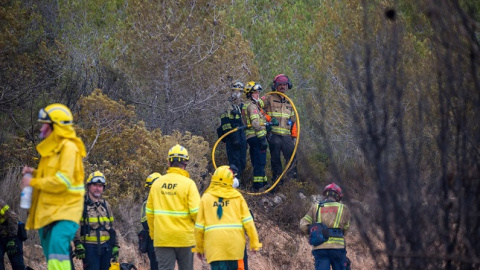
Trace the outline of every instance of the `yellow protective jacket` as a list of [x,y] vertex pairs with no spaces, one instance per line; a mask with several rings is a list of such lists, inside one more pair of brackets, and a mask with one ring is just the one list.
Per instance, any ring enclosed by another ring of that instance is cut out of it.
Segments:
[[262,112],[261,103],[258,103],[252,100],[249,100],[243,104],[242,111],[242,120],[245,125],[251,125],[251,127],[245,129],[245,134],[247,139],[257,136],[258,138],[266,136],[266,129],[265,125],[266,121],[265,117]]
[[12,238],[16,236],[17,235],[18,227],[17,222],[18,224],[18,215],[6,204],[4,200],[0,199],[0,238]]
[[[197,245],[193,251],[199,253],[205,254],[208,264],[214,261],[235,260],[243,259],[246,240],[245,231],[250,239],[250,249],[258,250],[262,245],[259,240],[256,228],[245,199],[238,191],[231,187],[222,187],[216,186],[212,187],[213,181],[212,184],[202,197],[195,226],[195,233]],[[217,212],[220,204],[222,210],[222,214],[220,220]],[[221,203],[219,198],[222,198]]]
[[35,170],[30,184],[33,188],[32,203],[26,225],[26,229],[39,229],[53,222],[61,220],[69,220],[78,224],[82,214],[85,190],[84,185],[84,170],[82,158],[86,156],[85,148],[80,139],[75,136],[73,129],[63,133],[72,138],[62,137],[58,135],[61,131],[59,126],[55,125],[52,133],[36,147],[41,157],[38,169]]
[[[270,94],[265,96],[260,99],[264,101],[264,110],[269,116],[274,117],[278,120],[279,124],[278,126],[272,126],[272,132],[279,135],[286,136],[291,136],[291,132],[292,126],[296,119],[293,107],[287,99],[277,94]],[[291,121],[291,125],[289,125],[289,120]]]
[[150,237],[153,239],[155,247],[187,247],[195,245],[194,230],[194,226],[200,201],[200,196],[195,182],[189,178],[189,173],[181,168],[174,167],[170,167],[166,174],[157,179],[152,186],[147,200],[146,211]]
[[[342,229],[345,236],[349,227],[351,218],[349,209],[343,204],[339,202],[331,201],[326,201],[323,205],[318,212],[318,217],[315,218],[319,204],[317,203],[312,205],[304,217],[300,221],[300,229],[303,233],[308,234],[310,225],[317,222],[325,224],[329,228],[337,228]],[[329,237],[328,241],[320,245],[312,248],[315,249],[345,249],[345,242],[343,237]]]

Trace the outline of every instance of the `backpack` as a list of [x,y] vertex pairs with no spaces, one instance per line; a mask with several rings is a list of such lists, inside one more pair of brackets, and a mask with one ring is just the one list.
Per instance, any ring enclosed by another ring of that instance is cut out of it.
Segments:
[[315,223],[312,224],[309,228],[309,244],[315,247],[316,246],[320,245],[327,241],[328,241],[329,235],[329,231],[327,226],[321,223],[317,223],[318,214],[321,207],[323,207],[323,203],[319,203],[316,213],[315,219]]

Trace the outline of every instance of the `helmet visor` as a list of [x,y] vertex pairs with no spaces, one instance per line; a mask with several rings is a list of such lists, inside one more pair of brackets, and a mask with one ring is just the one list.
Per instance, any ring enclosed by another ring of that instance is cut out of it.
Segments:
[[253,86],[252,91],[259,91],[259,92],[263,90],[261,85],[259,84],[257,84]]
[[45,123],[52,123],[52,121],[50,117],[43,107],[42,109],[40,109],[38,116],[38,122]]
[[106,182],[104,177],[100,176],[96,176],[94,177],[93,177],[89,183],[89,184],[94,183],[100,183],[104,185],[105,185]]

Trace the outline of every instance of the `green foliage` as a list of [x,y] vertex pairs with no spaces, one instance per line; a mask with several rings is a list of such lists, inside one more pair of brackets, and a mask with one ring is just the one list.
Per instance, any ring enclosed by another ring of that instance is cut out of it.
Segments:
[[144,182],[148,175],[154,172],[165,173],[167,166],[167,153],[172,146],[178,143],[186,147],[189,151],[190,159],[188,170],[192,179],[200,184],[206,171],[209,145],[202,137],[194,136],[188,132],[183,133],[176,131],[169,135],[163,135],[159,129],[148,131],[143,121],[138,121],[133,106],[127,105],[122,101],[117,102],[109,98],[98,89],[90,95],[83,97],[79,100],[78,127],[77,131],[84,141],[88,151],[88,155],[85,162],[85,171],[86,175],[96,170],[104,172],[108,182],[108,187],[106,195],[115,206],[126,198],[130,198],[137,202],[143,199]]

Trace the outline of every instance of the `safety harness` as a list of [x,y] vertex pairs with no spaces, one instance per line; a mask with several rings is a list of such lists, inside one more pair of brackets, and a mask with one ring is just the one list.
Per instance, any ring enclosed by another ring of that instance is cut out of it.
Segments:
[[[109,240],[110,246],[114,247],[116,240],[116,233],[113,227],[113,217],[111,217],[105,200],[103,199],[98,202],[100,206],[104,208],[106,213],[106,217],[97,215],[96,217],[89,217],[88,212],[88,207],[94,206],[96,210],[96,203],[91,200],[88,195],[85,195],[85,199],[84,208],[81,220],[81,240],[83,240],[83,244],[85,244],[86,240],[92,240],[96,238],[98,249],[99,255],[101,251],[100,248],[100,242],[105,240],[105,241]],[[98,222],[99,228],[93,229],[89,223]],[[109,236],[101,236],[101,231],[107,231],[109,234]],[[95,237],[90,237],[86,235],[90,235],[92,230],[95,230]],[[106,228],[107,222],[109,226],[109,229]]]
[[[328,228],[329,236],[329,237],[333,237],[342,238],[344,237],[342,229],[338,228],[343,211],[344,206],[341,202],[340,204],[335,218],[334,224],[332,228]],[[331,201],[322,201],[324,202],[320,202],[317,206],[316,215],[316,222],[321,223],[322,221],[320,208],[324,207],[325,202],[326,203]]]

